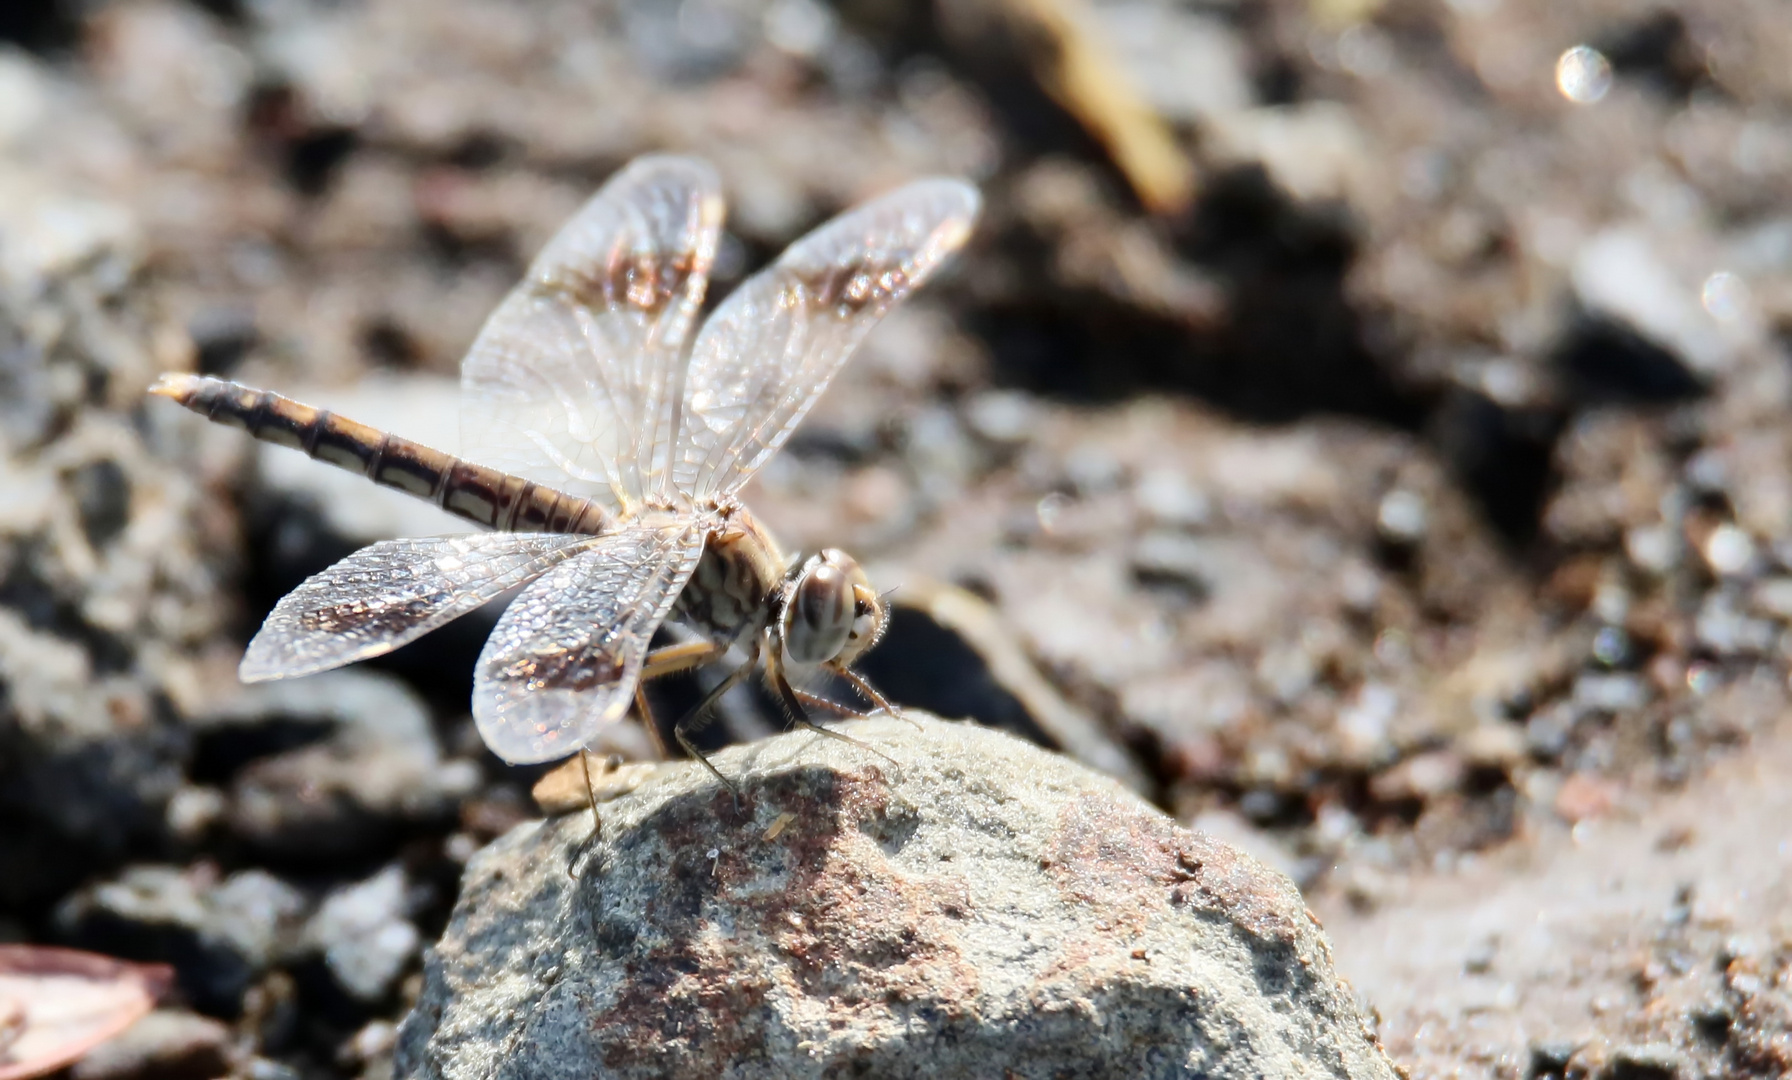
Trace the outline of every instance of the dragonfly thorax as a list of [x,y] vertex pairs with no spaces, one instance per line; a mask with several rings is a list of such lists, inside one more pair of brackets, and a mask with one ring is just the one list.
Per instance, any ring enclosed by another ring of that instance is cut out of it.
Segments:
[[734,507],[722,514],[720,527],[709,535],[697,565],[677,602],[674,617],[721,644],[750,639],[773,621],[774,608],[786,576],[787,561],[773,537],[743,508]]

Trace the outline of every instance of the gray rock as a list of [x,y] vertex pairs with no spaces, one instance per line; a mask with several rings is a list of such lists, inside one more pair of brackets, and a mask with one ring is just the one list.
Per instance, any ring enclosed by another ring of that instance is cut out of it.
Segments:
[[297,889],[261,870],[245,870],[217,882],[214,870],[202,864],[188,869],[162,865],[143,865],[127,868],[118,877],[71,896],[55,912],[59,931],[73,941],[100,951],[123,951],[175,964],[183,992],[195,1005],[214,1014],[233,1015],[252,980],[288,950],[307,902]]
[[406,883],[402,868],[393,865],[363,882],[338,890],[326,899],[305,930],[308,942],[323,952],[325,964],[340,986],[352,996],[368,1003],[381,1001],[421,946],[420,934],[406,917]]
[[1571,278],[1577,298],[1589,309],[1618,321],[1672,351],[1676,357],[1700,373],[1711,374],[1730,363],[1737,343],[1728,339],[1724,327],[1701,306],[1697,277],[1662,254],[1663,242],[1647,228],[1634,223],[1608,227],[1585,242],[1574,257]]
[[303,915],[307,905],[306,897],[297,888],[262,870],[250,869],[233,874],[206,896],[210,915],[209,930],[230,944],[235,951],[260,970],[272,965],[282,952],[295,922]]
[[[73,193],[67,177],[39,171],[37,155],[0,150],[0,500],[0,850],[0,908],[23,909],[45,904],[79,882],[94,859],[116,862],[160,838],[164,804],[179,785],[187,744],[167,700],[177,698],[184,652],[227,617],[190,526],[198,492],[186,459],[156,460],[127,416],[156,361],[151,350],[160,330],[141,275],[142,238],[133,215],[122,205]],[[10,52],[0,64],[0,137],[37,151],[49,104],[60,92],[49,68]]]
[[1255,97],[1247,72],[1249,61],[1245,45],[1224,20],[1198,15],[1179,6],[1133,0],[1093,5],[1096,18],[1138,91],[1158,114],[1174,122],[1195,123],[1211,115],[1245,108]]
[[258,849],[291,857],[330,858],[367,852],[390,840],[400,823],[439,820],[452,814],[458,800],[474,791],[481,780],[477,764],[463,760],[444,760],[425,703],[398,678],[377,672],[349,668],[301,680],[253,686],[194,721],[202,736],[216,741],[229,732],[252,737],[256,729],[282,721],[314,722],[328,732],[324,740],[256,760],[238,773],[231,788],[227,818],[233,834]]
[[865,747],[800,732],[720,753],[715,764],[742,789],[739,814],[729,791],[695,764],[670,768],[606,805],[596,841],[589,811],[520,826],[472,859],[449,930],[426,962],[425,991],[400,1032],[397,1077],[779,1076],[1394,1077],[1394,1071],[1331,966],[1328,944],[1290,881],[1210,837],[1187,831],[1107,778],[1002,734],[966,725],[878,718],[840,725]]
[[120,1035],[96,1047],[70,1070],[71,1080],[206,1080],[228,1074],[233,1057],[231,1028],[216,1020],[179,1010],[154,1010]]

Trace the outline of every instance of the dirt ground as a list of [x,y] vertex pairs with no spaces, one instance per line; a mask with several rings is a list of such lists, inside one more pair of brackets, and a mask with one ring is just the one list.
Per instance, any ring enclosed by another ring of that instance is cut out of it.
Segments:
[[[1117,775],[1178,818],[1263,855],[1303,886],[1395,1056],[1418,1076],[1777,1076],[1792,1073],[1792,836],[1785,823],[1792,590],[1792,18],[1773,0],[1026,0],[529,0],[24,0],[0,9],[0,866],[0,941],[54,942],[175,965],[189,1058],[255,1076],[378,1076],[471,851],[528,815],[535,771],[506,768],[479,745],[466,705],[488,611],[343,676],[246,692],[233,677],[243,644],[280,594],[365,542],[454,526],[142,395],[159,370],[196,370],[275,388],[452,449],[457,362],[480,322],[561,219],[635,154],[671,149],[713,160],[730,198],[710,303],[827,215],[919,174],[964,175],[982,188],[986,212],[963,258],[882,326],[747,497],[791,549],[849,548],[894,592],[894,627],[863,669],[897,701],[1010,729]],[[750,691],[725,698],[716,742],[772,731],[777,707]],[[606,750],[650,754],[645,732],[622,724]],[[671,715],[703,685],[684,679],[655,691]]]
[[1649,1068],[1685,1075],[1781,1075],[1792,1022],[1783,998],[1762,991],[1786,979],[1784,945],[1792,916],[1792,802],[1783,779],[1792,763],[1792,739],[1783,731],[1758,741],[1750,753],[1725,759],[1681,791],[1622,815],[1512,842],[1446,874],[1416,873],[1401,882],[1397,896],[1372,913],[1357,912],[1333,895],[1318,902],[1341,968],[1381,1014],[1380,1035],[1397,1060],[1425,1077],[1481,1070],[1521,1075],[1577,1068],[1650,1075]]

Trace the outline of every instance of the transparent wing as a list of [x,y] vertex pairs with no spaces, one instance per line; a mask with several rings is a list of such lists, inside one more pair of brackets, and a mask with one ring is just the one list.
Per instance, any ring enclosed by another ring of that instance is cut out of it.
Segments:
[[737,490],[782,444],[856,346],[886,312],[924,282],[967,237],[981,201],[974,188],[959,180],[931,179],[917,182],[841,215],[794,243],[773,265],[745,282],[715,311],[700,331],[686,376],[685,402],[673,476],[674,487],[696,497]]
[[619,172],[558,232],[486,323],[462,364],[462,454],[472,460],[621,509],[662,488],[682,395],[684,347],[705,291],[724,209],[716,175],[704,162],[676,157],[645,157]]
[[627,711],[651,639],[693,571],[703,547],[703,529],[688,523],[661,528],[642,526],[601,537],[589,549],[541,578],[511,604],[488,640],[476,667],[473,715],[484,741],[500,758],[519,765],[566,757],[586,744],[602,726],[620,719]]
[[509,589],[527,583],[595,541],[589,536],[494,533],[379,542],[364,548],[305,581],[280,601],[248,646],[238,672],[243,681],[252,682],[309,675],[386,653],[476,608]]

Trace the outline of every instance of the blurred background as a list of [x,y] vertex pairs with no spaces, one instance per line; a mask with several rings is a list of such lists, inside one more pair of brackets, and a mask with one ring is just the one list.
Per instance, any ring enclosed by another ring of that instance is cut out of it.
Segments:
[[[58,942],[176,967],[161,1043],[79,1075],[387,1076],[391,1041],[472,850],[531,815],[534,770],[507,769],[481,748],[466,709],[488,611],[358,669],[246,691],[233,675],[244,642],[280,594],[356,547],[380,538],[466,530],[433,509],[143,397],[156,372],[190,369],[266,386],[452,450],[460,353],[540,244],[610,172],[644,151],[695,152],[720,170],[731,206],[710,303],[829,214],[920,174],[960,174],[981,185],[987,209],[967,252],[875,334],[747,498],[790,548],[846,547],[898,592],[894,630],[863,667],[897,701],[1005,727],[1112,773],[1181,820],[1247,847],[1344,914],[1400,903],[1409,882],[1613,816],[1639,820],[1722,758],[1769,738],[1785,713],[1792,642],[1792,16],[1778,0],[333,0],[10,0],[0,23],[0,941]],[[1727,981],[1730,929],[1648,983],[1704,979],[1730,1013],[1690,1057],[1734,1076],[1792,1070],[1791,931],[1760,955],[1753,994]],[[1390,1033],[1396,1056],[1426,1071],[1556,1068],[1553,1045]],[[774,731],[776,712],[746,693],[728,701],[718,740]],[[1649,991],[1594,1024],[1639,1030]],[[640,730],[618,729],[613,750],[646,754]]]

